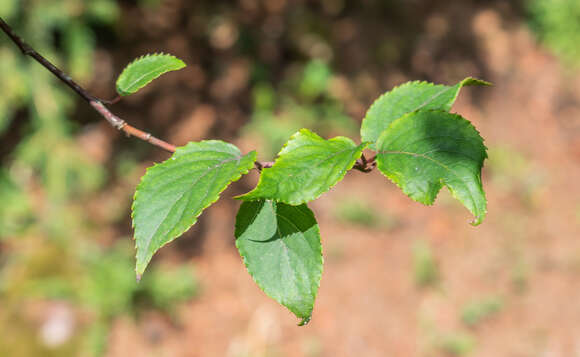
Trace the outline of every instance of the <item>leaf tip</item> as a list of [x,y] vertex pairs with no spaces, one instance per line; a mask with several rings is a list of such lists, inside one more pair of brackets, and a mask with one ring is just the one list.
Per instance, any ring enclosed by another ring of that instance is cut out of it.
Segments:
[[493,86],[493,84],[489,82],[475,78],[471,77],[468,77],[461,81],[461,86]]
[[311,314],[307,316],[302,318],[300,322],[299,321],[298,326],[303,326],[307,325],[311,320],[312,316]]
[[137,257],[137,261],[135,269],[136,275],[136,279],[138,283],[141,279],[149,263],[150,259],[149,260],[144,262]]
[[484,215],[478,215],[480,216],[476,216],[471,222],[470,220],[470,225],[475,226],[473,227],[478,226],[482,223],[484,219]]

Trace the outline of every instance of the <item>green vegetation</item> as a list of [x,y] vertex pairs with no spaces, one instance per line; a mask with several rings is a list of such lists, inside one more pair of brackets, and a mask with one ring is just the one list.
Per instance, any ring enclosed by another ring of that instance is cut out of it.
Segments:
[[[0,314],[0,321],[9,320],[21,324],[22,329],[9,330],[5,335],[12,339],[25,339],[29,328],[25,319],[18,315],[8,319],[10,311],[17,311],[28,301],[21,298],[65,302],[76,309],[83,311],[91,317],[74,336],[71,340],[57,350],[70,349],[74,350],[79,343],[83,345],[83,351],[90,352],[90,356],[101,356],[106,350],[106,341],[113,319],[119,316],[129,316],[138,317],[141,311],[156,309],[168,314],[177,322],[179,318],[175,313],[175,307],[180,303],[190,299],[198,294],[199,287],[191,266],[186,265],[176,268],[156,266],[140,285],[135,281],[131,267],[135,264],[129,244],[120,243],[105,251],[90,244],[75,246],[76,251],[71,251],[60,246],[49,243],[25,256],[22,254],[7,262],[2,270],[0,292],[8,309]],[[0,345],[0,350],[9,355],[28,355],[34,350],[41,354],[48,353],[50,349],[40,344],[30,344],[30,349],[18,353],[13,348],[21,348],[12,344],[5,346]],[[59,266],[56,262],[62,259],[65,254],[67,265]]]
[[417,81],[409,82],[397,87],[378,98],[369,109],[363,121],[361,128],[361,138],[367,142],[374,142],[378,140],[380,136],[390,125],[394,121],[404,116],[405,114],[412,113],[418,110],[438,110],[449,111],[458,96],[461,89],[465,86],[474,86],[489,85],[489,83],[471,78],[466,78],[454,86],[436,85],[430,83]]
[[[25,4],[18,0],[3,0],[0,6],[0,17],[11,23],[20,35],[30,39],[32,45],[67,70],[75,78],[81,82],[86,82],[92,74],[95,42],[92,28],[87,24],[110,25],[117,19],[119,10],[114,0],[91,1],[81,5],[75,0],[62,0],[55,6],[54,1],[37,1]],[[65,119],[72,109],[72,104],[67,94],[68,89],[63,87],[52,75],[32,61],[22,61],[20,53],[4,45],[0,50],[0,77],[4,79],[0,84],[0,134],[6,129],[19,109],[26,109],[31,115],[34,129],[30,136],[44,136],[46,141],[57,141],[69,138],[70,124]],[[63,50],[58,50],[53,37],[54,33],[63,35]],[[22,143],[22,147],[41,144],[33,141],[28,144]]]
[[322,266],[323,262],[319,228],[313,213],[306,205],[295,206],[263,200],[243,202],[236,220],[236,244],[248,270],[256,282],[265,293],[286,307],[301,319],[300,325],[304,325],[310,320],[315,298],[317,294],[322,273]]
[[[470,77],[452,86],[438,85],[426,82],[408,82],[382,95],[371,105],[361,124],[360,133],[362,144],[345,137],[337,137],[328,140],[303,127],[286,142],[273,163],[256,161],[257,154],[253,151],[245,155],[234,145],[216,140],[189,143],[182,147],[176,147],[130,125],[117,117],[99,100],[71,81],[69,76],[56,68],[13,33],[9,25],[1,21],[2,29],[17,46],[48,69],[84,99],[116,129],[173,153],[169,159],[148,169],[136,190],[132,207],[132,217],[137,254],[136,269],[138,281],[156,252],[189,229],[203,211],[218,199],[221,192],[255,166],[261,173],[257,188],[236,198],[244,201],[237,216],[236,229],[237,246],[250,274],[264,291],[299,317],[301,326],[310,320],[322,273],[322,251],[318,226],[314,215],[306,205],[341,181],[349,170],[354,169],[367,173],[377,168],[413,200],[431,206],[443,185],[474,215],[473,225],[481,224],[486,214],[487,205],[481,179],[481,171],[487,155],[483,139],[470,122],[459,115],[448,113],[463,86],[490,84]],[[68,175],[52,183],[59,194],[70,195],[82,191],[91,192],[103,184],[105,172],[98,174],[99,168],[91,169],[89,161],[82,169],[78,163],[86,162],[83,155],[62,144],[65,140],[43,142],[47,137],[32,138],[52,149],[49,154],[39,149],[24,151],[26,160],[36,164],[52,154],[63,160],[48,168]],[[164,73],[185,67],[184,62],[170,55],[144,55],[128,65],[118,78],[116,88],[120,97],[133,94]],[[328,98],[331,70],[322,61],[314,60],[307,64],[297,82],[294,78],[288,79],[304,102],[311,103],[328,101],[331,109],[337,109],[336,102]],[[117,288],[121,296],[111,295],[109,300],[97,292],[91,295],[102,304],[99,310],[106,311],[112,306],[127,311],[125,284],[121,281]],[[432,284],[436,279],[429,254],[419,255],[416,271],[420,285]],[[275,102],[263,86],[256,101],[259,113],[275,110]],[[58,230],[63,237],[70,233],[71,227],[54,227],[51,219],[48,223],[52,233]],[[368,159],[362,152],[367,147],[376,153]],[[40,100],[46,100],[46,93],[36,84],[34,88],[42,93]],[[69,161],[77,164],[68,174],[66,165]],[[90,183],[76,188],[85,179]],[[100,268],[106,275],[108,265]],[[50,214],[64,214],[56,209]]]
[[461,329],[457,330],[453,330],[441,329],[435,322],[428,318],[422,317],[420,323],[423,337],[422,352],[420,355],[431,356],[437,356],[441,355],[446,356],[466,356],[474,352],[477,342],[476,338],[471,334]]
[[338,220],[347,224],[351,224],[369,228],[374,228],[379,226],[381,219],[375,210],[367,203],[356,198],[352,197],[338,202],[335,207],[333,214]]
[[580,30],[580,2],[576,0],[532,0],[527,3],[529,14],[529,21],[532,28],[541,40],[559,56],[567,62],[577,67],[580,63]]
[[419,240],[414,244],[413,251],[413,272],[414,280],[417,286],[422,287],[432,286],[439,282],[440,274],[435,257],[433,256],[430,245],[425,241]]
[[241,131],[262,147],[262,154],[269,158],[275,156],[290,136],[302,128],[307,128],[326,136],[338,131],[344,134],[356,134],[356,123],[345,114],[344,104],[339,101],[331,86],[333,78],[330,67],[321,60],[311,60],[300,70],[298,75],[292,72],[275,88],[262,78],[259,70],[255,77],[255,84],[252,92],[254,112],[250,121]]
[[459,200],[475,217],[472,225],[479,225],[483,220],[487,211],[487,204],[481,180],[481,171],[484,161],[487,156],[483,140],[470,122],[457,115],[442,111],[432,111],[428,110],[409,113],[391,124],[381,135],[376,144],[378,152],[377,159],[378,169],[401,188],[403,192],[413,199],[427,205],[432,205],[441,187],[446,186],[455,198]]
[[[112,172],[81,149],[76,138],[78,127],[68,119],[74,108],[70,90],[34,61],[23,60],[22,54],[2,37],[0,51],[0,136],[14,125],[22,125],[23,129],[12,133],[20,136],[18,143],[3,160],[0,174],[0,242],[3,252],[0,262],[0,331],[3,336],[0,342],[0,354],[8,356],[73,356],[82,351],[87,356],[100,356],[106,351],[105,342],[114,318],[121,315],[137,316],[142,309],[158,309],[177,318],[173,312],[177,304],[196,295],[199,288],[191,267],[185,265],[181,268],[155,267],[151,275],[140,284],[136,283],[132,270],[134,255],[127,236],[117,243],[99,244],[104,228],[123,220],[130,199],[129,195],[116,195],[101,202],[104,213],[88,204],[107,183]],[[95,44],[94,27],[110,28],[120,14],[115,0],[80,2],[75,0],[22,2],[17,0],[2,0],[0,4],[0,17],[8,22],[36,48],[85,85],[94,73]],[[68,340],[57,346],[47,346],[38,337],[38,326],[30,322],[23,311],[42,302],[68,306],[81,320]],[[129,167],[121,181],[134,181],[136,169]],[[27,113],[28,121],[19,116],[17,123],[16,117]]]
[[146,55],[139,58],[127,66],[118,78],[116,85],[117,91],[122,96],[133,94],[163,74],[172,71],[181,69],[186,66],[184,62],[170,55],[164,54],[155,54],[151,55]]
[[[326,140],[307,129],[301,129],[286,142],[273,164],[257,162],[255,152],[244,155],[234,145],[221,141],[192,142],[181,148],[175,148],[170,144],[149,141],[150,134],[142,139],[174,153],[171,158],[148,169],[135,193],[132,214],[137,251],[136,273],[139,280],[155,252],[194,225],[202,211],[218,199],[221,192],[255,166],[261,173],[257,188],[236,198],[244,201],[237,216],[236,229],[237,246],[248,270],[261,289],[300,318],[302,326],[310,320],[322,272],[322,252],[318,227],[313,214],[306,205],[341,181],[349,170],[354,168],[369,173],[376,165],[381,172],[400,187],[410,198],[425,204],[432,204],[441,188],[446,185],[453,195],[475,216],[474,225],[480,224],[485,217],[487,204],[481,181],[481,169],[487,155],[483,140],[471,123],[459,115],[448,113],[463,86],[489,84],[472,78],[467,78],[453,86],[436,85],[424,82],[412,82],[396,88],[378,98],[370,108],[361,125],[362,144],[358,145],[350,138],[340,137]],[[118,82],[117,90],[120,95],[133,93],[162,73],[183,67],[184,63],[170,56],[143,56],[125,68]],[[305,69],[305,76],[299,87],[305,97],[318,96],[325,87],[329,74],[321,64],[315,63]],[[420,284],[429,284],[436,279],[427,254],[422,255],[416,269]],[[362,151],[369,146],[378,152],[368,162]],[[264,97],[260,103],[267,107],[271,101]],[[108,120],[112,115],[102,114]]]
[[86,257],[89,270],[86,279],[79,283],[82,288],[78,299],[81,306],[85,306],[93,312],[97,320],[87,328],[87,342],[93,351],[97,351],[96,356],[100,355],[105,352],[108,330],[113,318],[123,315],[138,317],[140,311],[145,311],[149,309],[157,309],[168,314],[174,319],[178,321],[178,317],[175,313],[175,309],[178,304],[189,300],[198,294],[199,288],[191,266],[184,265],[178,268],[158,267],[140,284],[136,282],[131,271],[134,259],[128,246],[124,244],[99,255],[93,254],[98,249],[91,249],[91,255]]
[[436,343],[439,349],[450,355],[455,356],[465,356],[471,353],[475,348],[476,342],[473,336],[464,332],[451,332],[438,336]]
[[535,208],[537,192],[542,187],[546,180],[547,173],[540,167],[535,166],[526,156],[511,147],[499,145],[489,149],[489,159],[488,167],[491,174],[491,179],[499,188],[507,193],[511,193],[515,195],[526,208]]
[[463,307],[461,317],[462,321],[468,326],[473,327],[477,325],[481,322],[487,319],[500,312],[503,307],[503,301],[498,297],[493,296],[471,302]]
[[511,276],[511,280],[514,290],[519,293],[524,293],[528,288],[530,280],[530,268],[529,264],[521,254],[520,252],[516,256],[511,268],[510,274]]
[[[290,137],[273,163],[255,162],[256,152],[244,155],[233,145],[220,141],[205,141],[170,150],[175,152],[171,158],[148,169],[136,190],[132,216],[137,250],[136,272],[139,279],[156,251],[191,227],[205,208],[215,202],[230,183],[238,179],[254,165],[261,173],[257,188],[236,198],[244,201],[237,216],[236,229],[237,246],[248,270],[261,289],[300,318],[302,326],[310,320],[322,273],[322,252],[317,222],[306,204],[326,192],[344,178],[346,172],[354,168],[364,172],[373,171],[375,158],[367,160],[362,151],[368,146],[376,149],[376,165],[381,172],[400,187],[410,198],[428,205],[432,204],[441,188],[446,185],[451,192],[475,217],[473,225],[479,225],[485,217],[487,204],[481,181],[481,170],[487,154],[482,138],[468,120],[448,112],[464,85],[489,85],[482,81],[468,78],[451,87],[423,82],[414,82],[400,86],[378,98],[370,108],[361,125],[362,144],[358,145],[350,138],[340,137],[327,140],[304,128]],[[419,253],[415,271],[420,285],[432,284],[436,279],[429,254]],[[316,69],[302,84],[305,97],[320,92],[327,74]],[[148,63],[140,66],[138,61],[131,64],[123,73],[135,78],[148,77],[152,71]]]
[[139,280],[155,251],[182,234],[194,224],[202,211],[217,200],[220,194],[232,182],[237,180],[254,166],[255,152],[244,155],[233,145],[219,141],[205,141],[198,143],[191,143],[177,150],[171,159],[148,169],[146,174],[137,188],[132,209],[137,251],[137,263],[136,270]]
[[[346,172],[352,168],[367,144],[356,145],[351,139],[344,137],[336,137],[329,140],[325,140],[306,129],[302,129],[292,136],[280,152],[274,165],[269,169],[265,169],[261,176],[257,186],[254,190],[239,197],[239,198],[247,201],[265,199],[285,202],[292,205],[299,205],[314,200],[327,191],[344,178]],[[283,176],[289,178],[282,180]]]
[[334,205],[333,215],[340,221],[349,224],[364,227],[368,229],[379,229],[390,230],[396,228],[400,223],[398,218],[387,213],[375,209],[370,203],[359,197],[348,197],[339,201]]

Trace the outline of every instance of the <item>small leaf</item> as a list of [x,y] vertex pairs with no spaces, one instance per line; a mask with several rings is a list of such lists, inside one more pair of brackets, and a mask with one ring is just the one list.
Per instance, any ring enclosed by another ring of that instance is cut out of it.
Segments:
[[483,140],[471,123],[460,116],[443,111],[420,110],[406,115],[392,123],[390,127],[382,134],[377,142],[378,153],[377,157],[378,169],[401,188],[403,192],[415,200],[428,205],[432,204],[443,185],[447,186],[453,196],[463,203],[476,218],[472,224],[480,224],[486,215],[486,201],[481,180],[481,171],[484,160],[487,156]]
[[302,320],[300,325],[304,325],[310,320],[322,273],[323,259],[319,228],[313,213],[305,204],[298,206],[292,206],[282,203],[261,200],[242,203],[236,219],[235,235],[237,239],[236,245],[251,276],[263,291],[269,296],[287,308]]
[[328,140],[323,139],[317,135],[305,129],[301,130],[293,135],[279,154],[278,158],[272,167],[263,170],[257,186],[253,191],[238,197],[244,200],[270,199],[294,205],[302,204],[315,199],[339,182],[352,167],[360,156],[366,144],[356,145],[352,140],[345,137],[338,137]]
[[449,111],[456,99],[462,86],[491,85],[487,82],[468,77],[460,82],[453,86],[437,85],[431,83],[418,81],[408,82],[384,94],[373,103],[367,112],[361,126],[361,135],[363,142],[369,142],[374,143],[385,129],[389,127],[390,123],[404,115],[413,111],[421,109],[428,109]]
[[117,91],[121,96],[126,96],[134,93],[148,84],[153,80],[166,73],[184,68],[186,65],[183,61],[171,55],[165,54],[148,54],[137,59],[131,63],[123,70],[116,83]]
[[148,169],[137,188],[132,209],[133,222],[137,251],[136,271],[139,276],[143,273],[154,253],[164,245],[181,235],[194,224],[202,211],[218,199],[221,192],[232,182],[237,180],[252,167],[256,156],[255,151],[243,156],[236,146],[220,141],[191,142],[183,147],[178,148],[171,158]]

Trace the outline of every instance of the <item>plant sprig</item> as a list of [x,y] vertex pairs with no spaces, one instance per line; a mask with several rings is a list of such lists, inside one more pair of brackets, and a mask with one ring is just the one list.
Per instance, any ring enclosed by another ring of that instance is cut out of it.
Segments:
[[[31,56],[77,93],[105,118],[113,127],[172,153],[170,158],[149,168],[136,189],[132,210],[136,247],[136,272],[139,280],[153,255],[166,244],[177,238],[196,223],[198,216],[219,198],[220,193],[255,166],[261,174],[257,188],[237,198],[243,200],[236,218],[235,229],[236,245],[249,273],[264,292],[294,313],[305,324],[310,321],[322,274],[323,257],[318,223],[307,204],[332,188],[352,169],[367,173],[376,168],[412,199],[427,205],[431,205],[444,185],[475,217],[472,223],[476,225],[482,222],[488,209],[481,179],[481,169],[487,156],[482,137],[467,119],[449,112],[463,86],[486,85],[490,83],[468,77],[453,86],[439,85],[426,82],[408,82],[380,96],[370,107],[361,125],[361,143],[357,145],[351,138],[338,137],[327,140],[306,129],[302,129],[289,138],[274,162],[257,162],[255,152],[244,154],[232,144],[216,140],[191,142],[182,147],[177,147],[129,125],[110,111],[101,100],[93,96],[29,46],[0,18],[0,27],[25,55]],[[120,97],[133,94],[164,73],[185,68],[184,62],[168,54],[144,55],[128,65],[118,78],[116,88]],[[368,159],[362,152],[367,147],[376,153]]]

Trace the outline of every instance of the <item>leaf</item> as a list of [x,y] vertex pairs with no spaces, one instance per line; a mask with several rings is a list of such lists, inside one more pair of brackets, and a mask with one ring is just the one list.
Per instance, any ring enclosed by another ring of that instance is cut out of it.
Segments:
[[279,154],[278,158],[272,167],[263,169],[258,185],[253,191],[238,197],[244,200],[271,199],[294,205],[302,204],[315,199],[339,182],[352,167],[360,156],[366,144],[357,146],[352,140],[345,137],[338,137],[328,140],[322,138],[306,129],[302,129],[293,135]]
[[137,188],[132,209],[133,222],[137,251],[136,271],[139,276],[143,273],[154,253],[164,245],[181,235],[194,224],[202,211],[218,199],[221,192],[232,182],[237,180],[252,167],[256,156],[255,151],[243,156],[236,146],[220,141],[191,142],[183,147],[178,148],[171,158],[148,169]]
[[481,171],[484,160],[487,156],[483,140],[471,123],[460,116],[443,111],[420,110],[409,114],[393,122],[387,130],[382,134],[377,142],[378,153],[377,157],[378,169],[401,188],[403,192],[415,200],[428,205],[432,204],[443,185],[447,186],[453,196],[463,203],[476,218],[472,224],[476,225],[481,223],[486,213],[486,201],[481,180]]
[[236,245],[250,274],[254,280],[266,294],[287,308],[301,319],[300,325],[304,325],[310,320],[322,273],[323,259],[319,228],[313,213],[306,205],[294,206],[267,200],[243,202],[236,218],[235,238],[237,238]]
[[137,59],[131,63],[123,70],[116,83],[117,91],[120,95],[125,96],[132,94],[136,92],[148,84],[153,80],[166,73],[184,68],[186,65],[183,61],[171,55],[165,54],[148,54]]
[[408,82],[380,96],[371,106],[367,112],[361,126],[361,135],[363,142],[369,142],[374,143],[385,129],[389,127],[390,123],[408,113],[421,109],[428,109],[449,111],[456,99],[462,86],[487,85],[491,85],[487,82],[468,77],[453,86],[437,85],[431,83],[418,81]]

